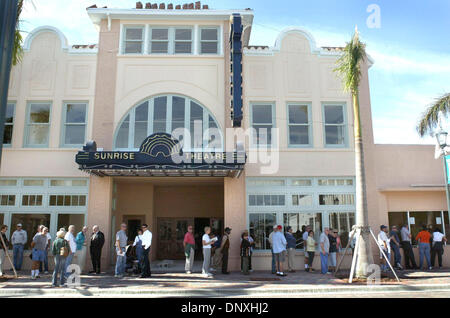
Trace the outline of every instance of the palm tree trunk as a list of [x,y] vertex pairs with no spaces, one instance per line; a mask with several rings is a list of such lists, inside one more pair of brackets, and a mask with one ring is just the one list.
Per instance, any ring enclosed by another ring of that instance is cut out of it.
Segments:
[[355,251],[358,258],[357,257],[355,276],[358,278],[367,278],[367,266],[373,263],[373,256],[371,251],[370,236],[367,202],[364,157],[361,126],[360,121],[360,113],[358,92],[352,94],[353,101],[354,121],[355,153],[355,166],[356,188],[356,225],[361,231],[360,242],[358,251]]

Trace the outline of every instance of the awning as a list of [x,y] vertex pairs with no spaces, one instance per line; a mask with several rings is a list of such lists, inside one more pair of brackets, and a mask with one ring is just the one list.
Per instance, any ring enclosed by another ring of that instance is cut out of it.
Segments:
[[79,169],[98,176],[157,177],[193,177],[197,176],[204,177],[238,177],[243,169],[246,161],[246,155],[243,147],[241,145],[235,152],[183,152],[179,142],[170,135],[165,133],[155,133],[145,139],[138,151],[98,151],[95,142],[89,142],[83,147],[83,151],[78,152],[75,161],[79,165]]

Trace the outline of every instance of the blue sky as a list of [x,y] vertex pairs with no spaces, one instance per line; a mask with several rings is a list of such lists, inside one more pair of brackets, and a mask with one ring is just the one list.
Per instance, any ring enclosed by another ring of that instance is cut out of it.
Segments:
[[[343,46],[350,37],[357,23],[363,41],[367,43],[367,51],[376,62],[369,72],[375,143],[434,143],[432,138],[420,138],[414,130],[420,115],[433,100],[446,92],[450,92],[450,0],[314,0],[211,0],[201,2],[215,9],[234,9],[253,8],[255,16],[250,44],[273,45],[279,32],[287,26],[300,26],[310,30],[319,46]],[[42,25],[51,25],[60,29],[66,36],[71,44],[84,44],[97,43],[98,35],[86,13],[85,8],[93,4],[118,8],[134,8],[136,0],[27,0],[23,18],[22,29],[26,32]],[[373,4],[379,5],[380,13],[380,28],[369,28],[366,22],[372,12],[367,12],[367,8]],[[166,1],[166,3],[182,4],[195,1]]]

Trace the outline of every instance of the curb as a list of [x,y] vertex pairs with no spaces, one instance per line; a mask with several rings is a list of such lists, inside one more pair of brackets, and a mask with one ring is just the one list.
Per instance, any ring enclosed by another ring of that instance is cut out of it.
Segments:
[[129,296],[136,295],[154,297],[213,297],[236,296],[253,296],[269,294],[276,295],[294,295],[298,294],[314,296],[314,294],[332,293],[333,294],[343,294],[361,292],[374,293],[413,292],[436,291],[450,290],[450,284],[437,284],[429,285],[404,285],[398,286],[377,285],[369,287],[366,286],[321,288],[297,288],[241,289],[225,288],[218,291],[211,290],[205,291],[198,289],[151,289],[147,290],[139,289],[134,289],[114,288],[108,289],[96,288],[66,288],[62,289],[38,288],[19,289],[17,288],[0,288],[0,296],[14,296],[18,297],[37,296],[43,296],[54,297],[63,295],[87,297],[120,295],[125,296]]

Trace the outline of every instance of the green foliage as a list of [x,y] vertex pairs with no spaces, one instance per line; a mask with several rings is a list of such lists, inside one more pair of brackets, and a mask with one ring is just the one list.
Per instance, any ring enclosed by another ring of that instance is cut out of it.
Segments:
[[448,93],[437,99],[433,104],[429,106],[425,112],[422,115],[417,126],[417,131],[421,137],[425,136],[428,132],[430,135],[439,123],[439,118],[441,111],[445,117],[450,111],[450,93]]
[[20,21],[19,19],[22,12],[23,6],[23,1],[25,0],[18,0],[18,6],[17,15],[16,26],[14,42],[13,53],[12,63],[14,66],[21,62],[23,55],[23,46],[22,48],[23,39],[22,35],[21,35],[19,27]]

